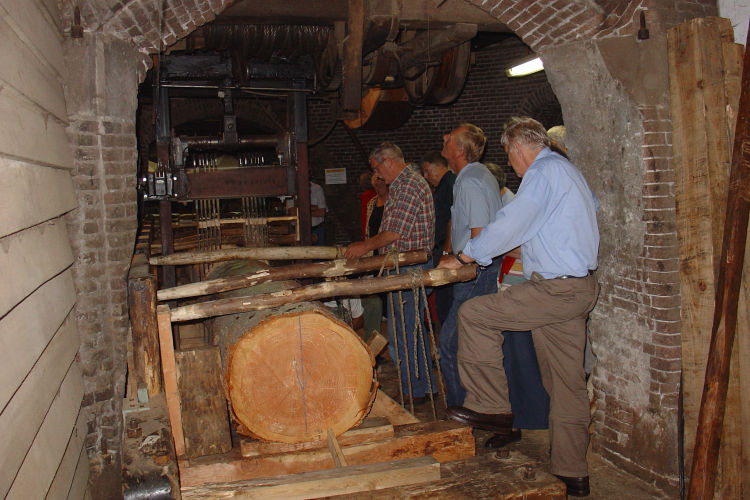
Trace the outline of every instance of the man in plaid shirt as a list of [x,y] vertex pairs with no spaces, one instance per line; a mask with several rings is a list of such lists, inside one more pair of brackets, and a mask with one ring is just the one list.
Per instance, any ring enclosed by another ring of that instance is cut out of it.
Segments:
[[[363,241],[352,243],[345,251],[345,258],[358,258],[370,251],[384,247],[401,251],[423,249],[430,255],[434,239],[434,205],[429,185],[418,171],[407,166],[400,148],[391,142],[384,142],[370,154],[370,163],[372,168],[390,187],[384,210],[383,220],[378,234]],[[436,391],[429,345],[425,335],[423,348],[419,346],[415,357],[414,348],[414,337],[416,321],[414,310],[415,300],[419,307],[419,319],[422,324],[422,331],[426,332],[423,322],[424,303],[420,296],[415,297],[411,290],[402,292],[403,308],[396,305],[395,317],[389,300],[388,307],[389,352],[394,362],[398,359],[403,390],[409,395],[408,380],[411,379],[411,394],[416,403],[424,401],[425,394]],[[401,272],[432,268],[430,257],[428,263],[401,268]],[[401,313],[403,309],[406,336],[401,329]],[[397,329],[395,335],[393,329],[394,317]],[[405,343],[408,349],[408,359],[404,349]],[[398,348],[398,357],[396,355],[396,344]],[[406,359],[410,361],[407,367]]]

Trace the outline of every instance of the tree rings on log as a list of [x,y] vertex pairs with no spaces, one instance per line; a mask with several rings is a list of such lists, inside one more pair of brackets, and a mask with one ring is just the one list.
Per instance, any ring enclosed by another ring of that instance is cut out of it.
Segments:
[[375,396],[377,387],[374,369],[374,359],[365,344],[346,324],[321,311],[302,311],[270,317],[249,330],[233,345],[229,354],[226,373],[226,387],[235,419],[253,436],[268,440],[292,443],[325,439],[329,428],[337,435],[359,424],[369,411]]

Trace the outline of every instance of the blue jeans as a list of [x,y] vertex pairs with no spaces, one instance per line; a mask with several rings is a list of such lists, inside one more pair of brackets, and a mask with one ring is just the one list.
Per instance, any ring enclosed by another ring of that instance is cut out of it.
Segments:
[[[403,312],[406,340],[402,332],[401,317],[401,309],[399,305],[399,291],[392,292],[394,313],[390,298],[386,298],[388,315],[388,348],[392,361],[396,364],[396,344],[398,344],[398,359],[403,393],[409,396],[408,381],[411,379],[412,397],[423,397],[426,393],[438,391],[432,369],[432,362],[430,350],[429,332],[424,323],[424,313],[425,305],[420,288],[416,298],[412,291],[408,289],[400,291],[403,301]],[[417,340],[424,340],[418,344],[416,356],[414,350],[415,328],[416,321],[414,308],[415,300],[418,306],[418,316],[422,329],[422,334]],[[432,268],[429,261],[424,264],[404,267],[400,267],[401,274],[411,271],[419,271]],[[396,334],[395,338],[393,329],[394,317],[396,325]],[[410,360],[407,378],[407,359]],[[406,342],[406,351],[403,347]]]
[[441,328],[439,339],[440,364],[446,388],[447,406],[462,406],[466,392],[461,384],[458,372],[457,356],[458,348],[458,335],[457,324],[458,310],[463,303],[472,298],[497,292],[497,283],[501,259],[497,258],[486,268],[478,267],[477,276],[474,280],[467,282],[458,282],[453,284],[453,300],[447,317]]

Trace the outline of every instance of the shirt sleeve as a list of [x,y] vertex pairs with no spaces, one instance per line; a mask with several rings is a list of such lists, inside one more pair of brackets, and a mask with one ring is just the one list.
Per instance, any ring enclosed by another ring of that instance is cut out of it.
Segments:
[[473,258],[481,265],[489,265],[494,257],[505,253],[521,245],[531,239],[539,230],[543,222],[545,207],[544,202],[549,196],[549,183],[540,172],[530,171],[525,174],[524,182],[512,202],[502,208],[497,212],[495,220],[484,228],[478,237],[469,240],[462,252]]

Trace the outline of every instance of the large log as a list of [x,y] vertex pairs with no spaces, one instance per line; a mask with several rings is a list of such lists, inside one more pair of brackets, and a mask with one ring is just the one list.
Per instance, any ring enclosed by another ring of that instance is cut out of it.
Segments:
[[422,283],[426,286],[439,286],[455,282],[472,280],[476,275],[476,266],[468,265],[457,270],[447,269],[434,269],[418,274],[406,273],[379,278],[364,278],[356,280],[333,281],[249,297],[235,297],[210,301],[179,307],[172,310],[172,321],[177,322],[271,308],[289,304],[339,296],[354,296],[406,289]]
[[296,247],[268,247],[236,248],[207,251],[194,251],[175,254],[156,256],[149,259],[149,264],[166,266],[221,262],[225,261],[243,259],[282,260],[293,260],[314,259],[329,260],[343,258],[344,247],[308,246],[298,246]]
[[376,393],[377,383],[374,377],[374,359],[361,339],[344,323],[321,311],[299,311],[270,317],[245,333],[231,348],[226,369],[226,388],[234,417],[251,435],[265,439],[289,443],[324,439],[329,428],[335,434],[340,434],[361,422],[369,410]]
[[[213,279],[160,290],[156,293],[158,300],[162,301],[218,293],[253,286],[264,282],[317,277],[334,277],[366,272],[378,269],[384,266],[387,270],[394,267],[393,259],[382,255],[357,259],[339,259],[328,262],[297,264],[273,268],[264,268],[248,274]],[[428,259],[425,250],[417,250],[408,252],[399,253],[397,258],[399,266],[403,266],[422,263]]]

